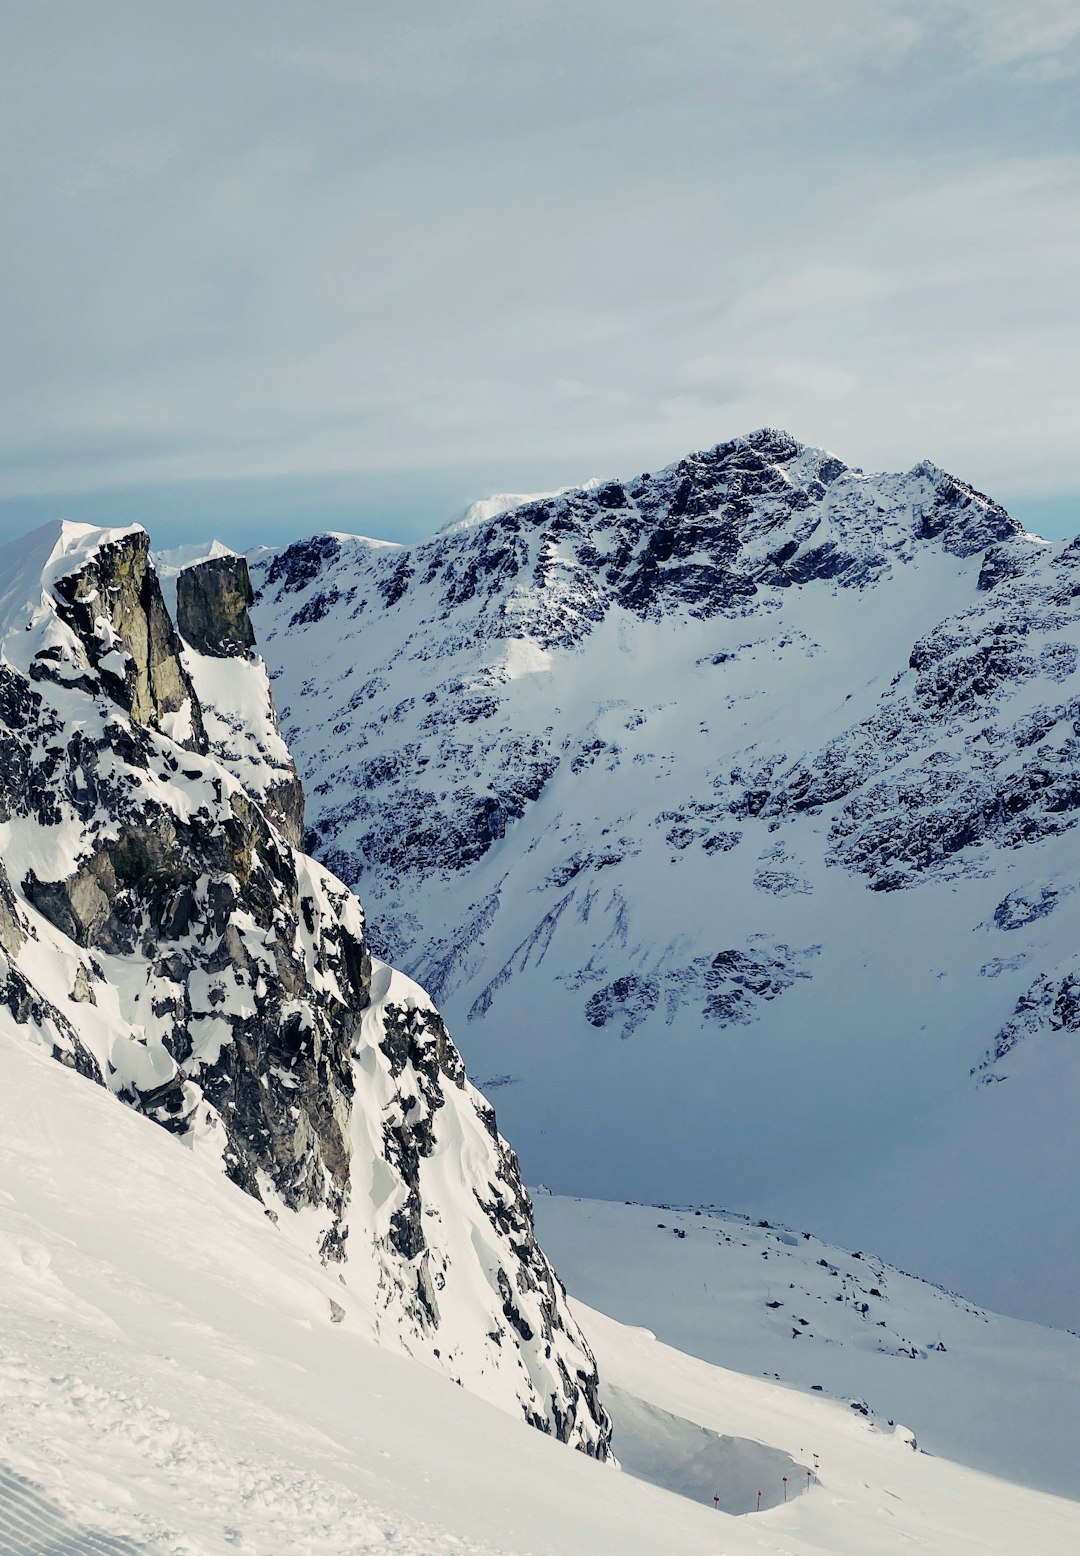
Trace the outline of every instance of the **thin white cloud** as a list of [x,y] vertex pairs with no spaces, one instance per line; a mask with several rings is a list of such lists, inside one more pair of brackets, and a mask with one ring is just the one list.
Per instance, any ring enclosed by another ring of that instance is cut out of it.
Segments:
[[1080,414],[1080,388],[1074,367],[1080,356],[1080,308],[1075,257],[1080,248],[1080,158],[1020,159],[973,169],[924,185],[910,166],[876,178],[877,197],[856,186],[846,217],[834,204],[830,213],[838,221],[814,234],[814,247],[844,250],[844,262],[801,267],[775,259],[767,273],[712,320],[705,336],[714,349],[685,359],[676,391],[659,409],[664,421],[691,424],[704,436],[721,418],[727,425],[777,420],[840,450],[859,450],[865,462],[890,465],[905,448],[913,458],[927,454],[992,488],[1055,491],[1077,478],[1066,431]]

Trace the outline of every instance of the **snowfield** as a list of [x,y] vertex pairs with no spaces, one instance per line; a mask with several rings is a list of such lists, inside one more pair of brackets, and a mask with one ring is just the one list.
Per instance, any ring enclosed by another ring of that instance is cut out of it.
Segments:
[[388,1552],[398,1556],[717,1556],[886,1556],[916,1549],[941,1556],[1071,1556],[1080,1542],[1080,1506],[911,1450],[910,1431],[855,1414],[844,1403],[728,1371],[673,1350],[651,1336],[582,1309],[641,1456],[643,1422],[655,1469],[675,1440],[711,1454],[710,1471],[729,1473],[737,1491],[781,1455],[820,1470],[810,1489],[757,1515],[731,1516],[585,1458],[464,1392],[431,1368],[371,1344],[336,1276],[199,1157],[22,1038],[0,1036],[0,1259],[3,1318],[0,1372],[0,1550],[7,1556],[165,1556],[354,1556]]
[[[876,1422],[903,1421],[926,1452],[1014,1481],[1080,1499],[1080,1467],[1074,1449],[1080,1437],[1080,1338],[1072,1333],[1005,1318],[881,1261],[871,1250],[840,1250],[811,1235],[710,1209],[677,1209],[566,1199],[541,1193],[535,1196],[538,1232],[571,1291],[590,1307],[581,1310],[587,1333],[603,1336],[593,1308],[625,1324],[646,1327],[676,1349],[754,1378],[769,1377],[805,1393],[817,1391]],[[607,1380],[618,1382],[618,1372],[603,1368]]]

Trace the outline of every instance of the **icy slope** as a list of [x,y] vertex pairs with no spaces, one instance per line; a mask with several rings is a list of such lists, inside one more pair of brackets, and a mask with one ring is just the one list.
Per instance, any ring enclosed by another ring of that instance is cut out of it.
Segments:
[[0,1361],[0,1551],[37,1556],[36,1540],[58,1555],[165,1556],[370,1556],[716,1556],[822,1556],[887,1556],[917,1548],[933,1556],[1069,1556],[1080,1539],[1080,1507],[910,1451],[907,1431],[888,1431],[838,1404],[703,1364],[595,1314],[607,1366],[642,1417],[701,1425],[803,1459],[819,1455],[819,1479],[809,1492],[759,1515],[736,1519],[642,1483],[508,1419],[433,1370],[370,1344],[363,1307],[312,1254],[279,1235],[253,1200],[151,1123],[53,1062],[17,1034],[0,1033],[0,1242],[3,1355]]
[[304,773],[315,853],[366,894],[384,954],[400,959],[448,1010],[472,1073],[491,1088],[532,1177],[565,1191],[648,1200],[714,1200],[804,1223],[854,1247],[861,1242],[1011,1313],[1079,1325],[1078,1135],[1077,962],[1080,548],[1027,537],[999,506],[928,463],[901,475],[868,475],[768,430],[689,458],[659,473],[536,502],[406,549],[324,536],[257,559],[255,612],[287,733]]
[[33,1043],[165,1128],[212,1170],[229,1176],[289,1238],[332,1264],[372,1336],[408,1354],[424,1355],[455,1380],[590,1453],[605,1454],[607,1433],[593,1360],[531,1230],[531,1208],[489,1105],[469,1084],[443,1021],[419,986],[369,957],[362,908],[346,887],[289,842],[301,834],[302,792],[276,725],[264,665],[253,651],[246,563],[217,556],[178,576],[176,632],[150,562],[146,533],[54,525],[0,552],[0,578],[11,580],[0,609],[0,1029]]

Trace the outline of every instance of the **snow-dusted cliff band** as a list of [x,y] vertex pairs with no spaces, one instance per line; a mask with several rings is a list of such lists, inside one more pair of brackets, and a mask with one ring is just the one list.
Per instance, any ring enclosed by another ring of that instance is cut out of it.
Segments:
[[1051,545],[1026,534],[1000,505],[926,462],[901,475],[868,475],[768,429],[627,482],[596,483],[500,512],[498,502],[411,549],[327,534],[254,559],[255,617],[309,796],[309,847],[369,901],[383,954],[402,960],[448,1011],[472,1072],[499,1091],[500,1111],[531,1173],[570,1193],[720,1201],[807,1222],[841,1240],[877,1242],[883,1252],[1008,1310],[1075,1324],[1078,1052],[1077,884],[1080,880],[1080,543]]
[[595,1363],[533,1234],[529,1202],[489,1104],[472,1088],[442,1020],[421,988],[370,956],[360,903],[341,882],[301,852],[303,792],[276,723],[265,667],[254,651],[247,563],[219,555],[178,575],[174,627],[141,531],[54,524],[0,552],[0,1022],[165,1127],[262,1203],[283,1232],[340,1269],[344,1316],[590,1455],[606,1456],[610,1429],[598,1399]]

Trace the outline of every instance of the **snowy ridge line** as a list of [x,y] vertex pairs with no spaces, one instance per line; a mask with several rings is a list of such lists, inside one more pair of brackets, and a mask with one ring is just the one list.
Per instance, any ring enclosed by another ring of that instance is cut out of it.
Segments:
[[[752,1217],[748,1214],[713,1204],[698,1204],[650,1203],[628,1200],[621,1203],[643,1209],[667,1211],[688,1216],[708,1216],[741,1223],[749,1229],[783,1233],[799,1238],[808,1243],[826,1245],[823,1240],[812,1233],[796,1229],[781,1222]],[[932,1287],[946,1296],[966,1303],[968,1299],[963,1294],[927,1277],[893,1264],[877,1254],[860,1250],[840,1249],[849,1256],[866,1261],[869,1266],[880,1265],[878,1273],[882,1274],[887,1269],[910,1280]]]

